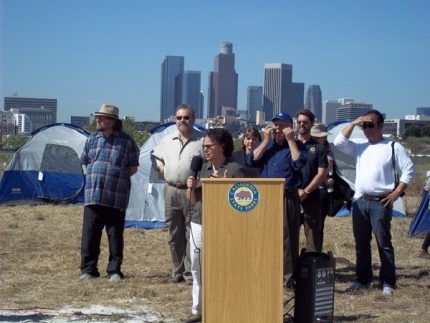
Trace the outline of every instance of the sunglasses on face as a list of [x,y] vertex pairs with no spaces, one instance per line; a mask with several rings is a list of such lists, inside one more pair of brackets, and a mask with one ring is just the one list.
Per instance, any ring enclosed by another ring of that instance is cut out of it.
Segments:
[[190,116],[176,116],[176,120],[180,121],[180,120],[184,119],[185,120],[189,120],[190,118]]
[[367,128],[371,129],[375,127],[376,126],[372,123],[363,123],[362,125],[362,129],[367,129]]
[[202,145],[202,148],[205,149],[210,149],[214,146],[216,146],[216,144],[209,144],[205,145]]

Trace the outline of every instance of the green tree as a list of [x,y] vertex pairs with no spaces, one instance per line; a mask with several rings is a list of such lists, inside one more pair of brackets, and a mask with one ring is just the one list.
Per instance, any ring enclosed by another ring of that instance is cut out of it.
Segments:
[[4,139],[1,143],[2,148],[9,148],[18,149],[25,145],[25,144],[29,139],[30,137],[20,134],[18,135],[12,135],[8,136],[5,140]]
[[420,132],[420,137],[430,137],[430,125],[424,125],[426,126],[422,126]]
[[402,134],[401,138],[402,137],[405,141],[408,137],[412,136],[415,137],[420,137],[421,135],[421,127],[417,125],[412,125],[408,127],[407,127]]

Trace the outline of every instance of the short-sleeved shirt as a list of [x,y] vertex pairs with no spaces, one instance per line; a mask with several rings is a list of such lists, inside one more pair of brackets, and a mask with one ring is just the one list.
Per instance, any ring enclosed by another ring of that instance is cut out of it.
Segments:
[[164,177],[167,182],[185,185],[189,176],[193,176],[193,172],[190,168],[191,162],[194,156],[204,157],[204,153],[202,148],[204,133],[194,129],[189,139],[183,145],[179,131],[165,136],[162,139],[151,154],[151,158],[153,161],[153,165],[158,168],[159,166],[164,165]]
[[[246,177],[241,166],[235,162],[230,159],[226,159],[223,165],[219,169],[216,174],[222,177],[227,169],[227,178],[242,178]],[[192,223],[201,224],[202,222],[202,188],[200,179],[197,183],[195,191],[197,199],[191,219]],[[202,165],[202,168],[198,175],[198,178],[209,178],[213,173],[213,168],[211,162],[207,162]]]
[[139,149],[136,143],[132,137],[123,131],[115,131],[110,137],[105,137],[101,131],[97,131],[87,138],[83,152],[80,159],[80,163],[87,166],[84,201],[85,205],[101,205],[119,209],[127,209],[131,186],[131,182],[129,172],[129,167],[134,166],[139,166]]
[[[308,160],[306,164],[302,169],[303,180],[303,184],[301,188],[306,188],[311,182],[318,173],[318,168],[322,168],[327,169],[328,165],[327,151],[325,147],[319,143],[311,136],[310,139],[304,143],[308,151]],[[307,200],[319,199],[319,190],[314,190],[308,195]]]
[[268,144],[262,157],[258,160],[254,160],[254,150],[247,155],[246,164],[251,167],[259,167],[259,178],[285,178],[285,189],[290,190],[302,187],[303,180],[301,170],[306,164],[308,153],[306,146],[301,142],[297,140],[295,141],[300,152],[299,156],[296,160],[292,160],[291,153],[288,143],[284,140],[281,146],[273,139]]

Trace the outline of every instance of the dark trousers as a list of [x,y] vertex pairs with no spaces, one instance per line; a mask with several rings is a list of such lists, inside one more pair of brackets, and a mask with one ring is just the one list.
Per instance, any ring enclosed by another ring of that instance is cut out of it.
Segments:
[[97,277],[101,276],[97,267],[98,260],[100,253],[100,245],[103,229],[104,227],[107,234],[109,245],[109,259],[106,271],[109,276],[113,274],[118,274],[122,277],[124,277],[120,269],[123,259],[124,242],[125,210],[122,210],[99,205],[89,205],[84,207],[81,247],[81,270],[82,274],[87,273]]
[[423,240],[423,243],[421,248],[422,250],[426,250],[427,251],[430,245],[430,232],[429,230]]
[[321,252],[322,250],[322,203],[320,200],[318,194],[318,199],[305,199],[301,204],[303,208],[303,213],[301,216],[301,222],[303,225],[306,238],[306,251],[316,251]]
[[298,192],[296,189],[291,191],[285,191],[284,196],[284,203],[283,226],[284,237],[283,256],[284,285],[290,283],[293,278],[294,270],[299,254],[299,243],[300,221],[300,204]]
[[386,207],[378,201],[368,200],[361,198],[353,202],[352,211],[353,230],[356,247],[356,281],[362,284],[366,284],[371,283],[373,278],[371,244],[372,230],[375,236],[378,248],[381,265],[379,275],[380,284],[388,284],[394,288],[396,286],[394,249],[392,244],[391,233],[392,207]]

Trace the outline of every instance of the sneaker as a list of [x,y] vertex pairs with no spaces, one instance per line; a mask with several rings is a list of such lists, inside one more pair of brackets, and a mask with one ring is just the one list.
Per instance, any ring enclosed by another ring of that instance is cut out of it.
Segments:
[[424,250],[419,250],[418,255],[417,253],[417,257],[426,259],[430,259],[430,253],[429,255],[428,251]]
[[87,273],[83,273],[85,274],[82,274],[78,280],[78,281],[82,281],[90,279],[94,279],[97,278],[97,277]]
[[112,282],[118,282],[122,280],[121,276],[118,274],[113,274],[109,277],[109,281]]
[[188,323],[197,323],[202,322],[202,316],[197,314],[191,314],[187,319],[183,320],[183,322]]
[[370,287],[370,283],[366,284],[362,284],[358,282],[356,282],[346,289],[347,294],[348,293],[353,293],[360,290],[364,290],[369,288]]
[[389,296],[393,296],[394,290],[395,289],[390,286],[391,285],[384,284],[383,287],[382,294],[385,295]]

